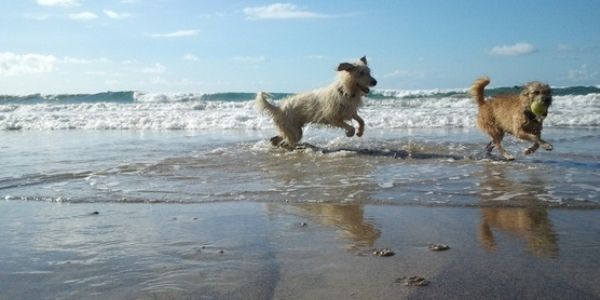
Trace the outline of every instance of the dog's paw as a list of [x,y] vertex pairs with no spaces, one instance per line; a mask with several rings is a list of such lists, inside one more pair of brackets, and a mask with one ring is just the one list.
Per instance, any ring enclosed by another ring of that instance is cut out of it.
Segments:
[[355,132],[355,128],[351,127],[350,128],[346,130],[346,133],[347,137],[351,137],[354,136]]
[[287,143],[289,142],[284,141],[282,142],[281,142],[279,146],[288,151],[294,151],[296,149],[296,145],[294,143],[294,145]]
[[532,146],[532,148],[526,148],[523,152],[524,155],[529,155],[535,152],[536,148],[535,150]]
[[356,136],[361,137],[362,137],[362,136],[364,133],[364,127],[359,127],[356,133]]
[[507,153],[506,153],[502,156],[506,159],[504,160],[511,161],[515,160],[515,157]]
[[544,150],[549,151],[553,150],[553,146],[551,144],[547,143],[543,144],[541,146]]
[[270,141],[273,146],[280,146],[280,145],[283,140],[284,139],[280,136],[275,136],[271,138]]

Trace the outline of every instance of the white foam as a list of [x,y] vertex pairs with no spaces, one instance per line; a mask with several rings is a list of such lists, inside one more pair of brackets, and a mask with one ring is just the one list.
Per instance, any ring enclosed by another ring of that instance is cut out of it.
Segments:
[[409,97],[423,97],[432,96],[437,94],[456,93],[466,93],[468,89],[460,89],[439,89],[417,90],[390,90],[392,89],[384,90],[378,90],[373,92],[376,94],[381,95],[385,97],[404,98]]
[[[274,130],[273,124],[270,118],[256,112],[253,101],[213,101],[191,100],[201,97],[197,94],[174,94],[166,98],[165,94],[145,94],[136,99],[148,99],[132,103],[99,102],[95,103],[63,104],[49,103],[27,104],[10,104],[0,105],[0,130],[35,130],[80,129],[96,130],[113,129],[151,130],[200,130],[221,129]],[[450,97],[425,97],[410,99],[387,99],[383,100],[365,99],[365,104],[359,111],[369,129],[411,128],[474,127],[477,108],[471,99]],[[600,126],[600,93],[576,96],[555,96],[549,114],[544,126]]]
[[135,91],[133,95],[134,100],[138,102],[181,102],[198,101],[202,100],[202,96],[205,94],[189,93],[149,93],[139,92]]

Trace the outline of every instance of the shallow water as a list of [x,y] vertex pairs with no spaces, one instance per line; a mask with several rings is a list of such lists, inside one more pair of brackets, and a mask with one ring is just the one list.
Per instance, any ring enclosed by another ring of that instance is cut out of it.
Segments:
[[[483,153],[487,138],[473,129],[369,130],[364,138],[344,138],[339,130],[308,127],[304,139],[314,147],[289,152],[269,146],[269,132],[252,130],[180,131],[0,131],[0,241],[0,299],[24,299],[280,299],[499,298],[598,298],[599,256],[600,168],[599,159],[600,128],[547,128],[543,135],[556,149],[525,156],[519,152],[529,145],[506,138],[505,147],[518,158],[509,163]],[[396,277],[422,275],[432,282],[426,289],[408,289],[394,283]],[[450,244],[451,250],[434,254],[426,249],[429,242]],[[397,254],[389,258],[372,257],[373,249],[389,247]]]
[[0,197],[7,200],[25,200],[75,203],[80,202],[163,202],[188,203],[222,201],[255,201],[276,202],[379,203],[409,205],[479,206],[523,206],[532,205],[583,207],[600,207],[600,158],[600,130],[595,128],[547,128],[543,136],[554,145],[555,150],[550,152],[542,150],[525,157],[520,151],[529,145],[510,138],[505,139],[506,148],[518,157],[516,161],[504,162],[494,155],[486,157],[483,148],[487,142],[485,136],[473,129],[431,129],[371,130],[362,138],[345,138],[339,130],[310,127],[305,132],[305,142],[315,146],[301,151],[288,152],[269,146],[267,132],[254,130],[175,131],[0,131]]

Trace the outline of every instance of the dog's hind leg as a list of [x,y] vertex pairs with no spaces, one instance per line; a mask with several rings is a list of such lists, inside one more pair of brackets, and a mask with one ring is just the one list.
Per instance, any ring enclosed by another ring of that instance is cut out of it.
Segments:
[[283,137],[279,136],[275,136],[271,138],[270,141],[273,146],[280,146],[281,142],[283,141]]
[[[277,145],[289,150],[294,150],[302,137],[302,128],[291,128],[289,127],[282,131],[282,132],[284,136],[279,142]],[[275,137],[270,140],[276,139],[278,137]]]
[[515,159],[512,155],[505,150],[500,144],[496,144],[496,146],[498,150],[505,159],[510,161]]
[[[497,133],[499,134],[492,135],[492,142],[494,145],[498,150],[503,157],[507,160],[514,160],[514,157],[510,154],[503,148],[501,143],[504,135],[504,133]],[[489,149],[489,143],[488,146],[487,148]],[[492,148],[493,150],[493,145]]]
[[488,155],[489,153],[490,155],[491,151],[495,148],[494,147],[493,141],[490,141],[486,146],[485,148]]
[[270,139],[271,144],[276,147],[281,147],[288,150],[294,150],[295,146],[290,146],[290,145],[283,137],[279,136],[275,136]]
[[514,160],[514,157],[511,155],[503,148],[501,143],[505,133],[501,130],[497,128],[493,127],[483,127],[479,127],[490,136],[492,140],[488,143],[486,147],[485,147],[488,154],[494,149],[494,147],[498,149],[499,153],[507,160]]

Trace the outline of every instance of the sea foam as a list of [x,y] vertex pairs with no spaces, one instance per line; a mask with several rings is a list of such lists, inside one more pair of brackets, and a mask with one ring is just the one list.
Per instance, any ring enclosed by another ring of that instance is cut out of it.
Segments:
[[[52,130],[71,129],[104,130],[116,129],[123,130],[190,130],[235,129],[252,130],[273,129],[273,124],[269,117],[256,112],[252,93],[230,93],[214,95],[187,93],[130,93],[122,92],[112,94],[118,100],[110,101],[110,95],[85,95],[78,98],[61,95],[56,97],[44,96],[42,100],[15,100],[0,101],[0,130]],[[378,91],[367,97],[359,113],[366,122],[367,128],[431,128],[454,127],[474,127],[477,108],[473,101],[462,91],[445,91],[434,90],[409,92],[401,91]],[[555,96],[544,126],[600,126],[600,92],[580,95],[563,95]],[[279,94],[277,98],[282,98],[287,94]],[[225,100],[212,100],[221,98]]]

